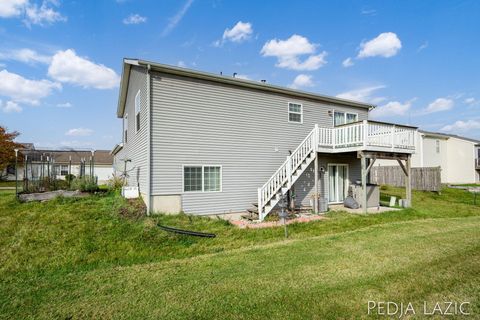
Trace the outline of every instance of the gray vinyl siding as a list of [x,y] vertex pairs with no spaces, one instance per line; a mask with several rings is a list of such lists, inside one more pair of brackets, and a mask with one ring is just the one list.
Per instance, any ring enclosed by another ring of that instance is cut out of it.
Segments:
[[[147,176],[148,172],[147,168],[148,144],[148,103],[147,80],[146,71],[144,68],[133,66],[130,75],[126,100],[125,114],[128,114],[128,133],[127,142],[123,141],[124,145],[123,148],[116,157],[118,165],[122,171],[123,162],[122,160],[126,158],[131,159],[131,163],[127,163],[128,175],[128,186],[139,186],[139,189],[142,194],[147,194]],[[140,117],[140,129],[137,133],[135,125],[135,96],[140,89],[141,104]],[[122,141],[123,139],[123,129],[122,131]]]
[[[361,164],[355,152],[350,153],[332,155],[319,153],[319,166],[324,168],[324,173],[319,173],[319,188],[320,196],[328,201],[328,164],[348,164],[348,176],[350,184],[358,180],[361,180]],[[314,194],[314,164],[313,161],[294,185],[294,192],[296,196],[295,200],[296,206],[309,206]]]
[[[285,160],[290,150],[294,150],[312,129],[317,122],[321,126],[332,127],[332,117],[328,115],[328,111],[333,109],[359,113],[359,120],[367,119],[367,110],[362,108],[329,105],[310,100],[300,99],[289,96],[165,74],[151,73],[152,133],[152,159],[151,167],[152,195],[165,195],[182,194],[182,209],[189,214],[209,214],[245,211],[252,203],[257,201],[257,188],[263,185]],[[203,193],[183,193],[183,172],[182,165],[222,165],[222,192]],[[288,102],[301,103],[303,107],[303,124],[288,123]]]

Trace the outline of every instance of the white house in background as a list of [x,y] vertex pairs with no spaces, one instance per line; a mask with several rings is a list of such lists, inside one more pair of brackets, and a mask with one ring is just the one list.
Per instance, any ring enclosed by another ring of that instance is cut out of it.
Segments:
[[[475,183],[480,181],[480,164],[479,160],[480,156],[480,141],[473,139],[454,135],[418,130],[416,134],[416,140],[417,152],[412,155],[412,167],[441,167],[441,177],[442,183],[450,183],[454,184],[463,183]],[[386,166],[397,165],[396,161],[384,160],[378,160],[374,165],[381,166]]]
[[[22,143],[25,148],[19,151],[22,155],[27,157],[28,162],[27,169],[27,176],[34,179],[46,175],[47,167],[55,175],[57,179],[65,179],[66,175],[71,174],[78,176],[90,174],[90,165],[93,165],[93,173],[97,178],[99,184],[104,184],[113,176],[113,157],[109,150],[94,150],[92,162],[92,151],[88,150],[64,150],[42,149],[36,149],[32,143]],[[7,167],[1,176],[3,180],[15,181],[15,166],[12,164]],[[18,164],[18,172],[17,179],[22,181],[25,174],[25,167],[23,161]]]
[[475,146],[475,156],[476,154],[475,165],[477,178],[477,182],[480,182],[480,143]]

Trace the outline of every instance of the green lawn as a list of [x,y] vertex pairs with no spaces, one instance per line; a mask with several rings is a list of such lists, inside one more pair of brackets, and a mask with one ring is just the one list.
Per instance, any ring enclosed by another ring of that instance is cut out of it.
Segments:
[[[331,213],[326,220],[289,226],[290,239],[283,239],[283,228],[255,230],[240,230],[221,220],[205,218],[190,218],[184,215],[134,219],[118,214],[126,202],[117,195],[111,194],[79,199],[57,199],[51,202],[22,204],[16,202],[12,191],[0,191],[0,318],[43,319],[61,318],[128,319],[231,319],[292,319],[367,318],[367,302],[371,300],[421,303],[441,301],[470,301],[471,318],[480,318],[480,205],[474,206],[471,194],[462,190],[444,189],[441,194],[414,192],[414,209],[368,215],[354,215],[343,213]],[[206,239],[168,234],[155,227],[158,222],[167,225],[216,233],[218,238]],[[402,196],[402,189],[387,188],[385,194]]]
[[[0,187],[15,187],[15,181],[0,181]],[[22,182],[18,182],[19,186],[21,186]]]

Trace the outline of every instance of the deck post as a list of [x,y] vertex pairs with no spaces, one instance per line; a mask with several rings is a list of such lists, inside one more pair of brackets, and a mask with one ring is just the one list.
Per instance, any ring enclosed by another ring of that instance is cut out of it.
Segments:
[[315,149],[314,169],[314,180],[315,178],[314,185],[314,193],[315,191],[314,198],[314,211],[317,215],[319,212],[319,185],[318,187],[319,181],[319,166],[318,151],[317,153]]
[[262,195],[262,188],[258,188],[257,193],[258,201],[257,205],[258,217],[261,222],[263,219],[263,212]]
[[411,172],[411,154],[408,154],[406,162],[406,180],[405,178],[406,186],[406,198],[407,202],[406,207],[411,207],[412,197],[412,188],[411,183],[412,185]]
[[361,171],[362,191],[362,201],[361,205],[362,207],[362,211],[367,214],[367,171],[366,158],[363,152],[361,154],[360,152],[361,160]]

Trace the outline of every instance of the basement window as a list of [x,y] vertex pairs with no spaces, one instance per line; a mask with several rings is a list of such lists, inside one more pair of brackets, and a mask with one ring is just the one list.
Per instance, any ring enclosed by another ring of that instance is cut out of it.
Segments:
[[140,95],[140,91],[139,89],[135,97],[135,123],[136,131],[137,133],[140,129],[140,118],[141,104]]
[[221,177],[222,173],[222,169],[221,166],[209,165],[203,166],[183,166],[183,188],[184,192],[217,192],[221,191],[221,187],[222,181]]
[[288,106],[288,120],[289,122],[298,123],[303,123],[303,108],[302,104],[293,103],[289,103]]

